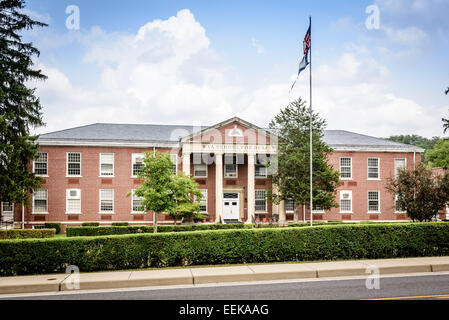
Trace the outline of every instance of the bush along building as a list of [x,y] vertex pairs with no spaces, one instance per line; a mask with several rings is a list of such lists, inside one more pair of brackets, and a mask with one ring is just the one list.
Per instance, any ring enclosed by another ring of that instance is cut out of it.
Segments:
[[[181,171],[194,177],[204,195],[201,208],[207,222],[292,221],[296,205],[291,201],[283,201],[277,205],[267,201],[266,190],[271,187],[269,175],[274,168],[265,166],[277,153],[277,140],[274,134],[236,117],[209,127],[200,127],[173,125],[93,124],[41,135],[38,141],[40,149],[37,159],[32,163],[32,170],[44,179],[42,187],[33,193],[30,208],[2,202],[1,209],[2,220],[8,220],[28,228],[38,228],[47,222],[61,222],[64,230],[67,226],[79,225],[83,222],[99,222],[106,225],[116,222],[125,222],[142,225],[152,223],[153,213],[139,211],[140,199],[134,196],[125,196],[140,185],[137,175],[142,165],[143,153],[159,151],[169,153],[172,160],[174,173]],[[386,181],[400,168],[414,169],[420,162],[423,149],[412,146],[341,130],[326,130],[323,140],[334,149],[329,161],[340,173],[341,185],[336,195],[339,207],[328,211],[313,210],[313,220],[345,220],[358,221],[369,220],[386,221],[407,220],[406,214],[395,209],[395,199],[385,188]],[[310,212],[298,207],[298,220],[310,220]],[[158,219],[160,224],[173,222],[168,215],[159,214]]]

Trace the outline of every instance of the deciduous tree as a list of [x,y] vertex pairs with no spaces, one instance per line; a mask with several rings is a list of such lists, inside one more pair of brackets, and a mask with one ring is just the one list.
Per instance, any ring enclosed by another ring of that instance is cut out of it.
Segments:
[[399,169],[397,177],[388,179],[386,188],[396,199],[396,207],[398,210],[405,211],[410,218],[414,221],[431,221],[446,204],[449,200],[449,171],[445,170],[442,175],[434,174],[431,169],[421,163],[415,170]]

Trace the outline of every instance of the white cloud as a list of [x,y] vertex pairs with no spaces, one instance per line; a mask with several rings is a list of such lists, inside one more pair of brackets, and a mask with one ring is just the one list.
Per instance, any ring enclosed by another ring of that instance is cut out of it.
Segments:
[[254,38],[252,38],[251,41],[251,46],[255,48],[256,48],[256,52],[259,54],[265,53],[264,52],[264,47],[258,43],[258,41]]
[[[106,33],[97,27],[82,35],[79,40],[87,49],[83,63],[93,64],[101,70],[98,83],[88,88],[73,83],[79,83],[53,66],[41,65],[49,80],[38,84],[38,93],[44,107],[44,117],[47,127],[40,129],[40,133],[97,122],[190,124],[200,122],[206,126],[236,115],[261,126],[266,126],[278,111],[300,95],[308,98],[308,72],[302,73],[293,93],[289,94],[291,83],[287,78],[285,82],[268,82],[262,87],[255,90],[246,90],[233,84],[230,69],[213,50],[204,29],[189,10],[183,10],[166,20],[155,20],[144,25],[134,34]],[[365,47],[349,46],[345,53],[328,63],[314,66],[314,107],[325,118],[332,129],[344,129],[379,136],[402,133],[416,133],[429,136],[440,134],[441,116],[449,107],[431,109],[428,105],[424,107],[409,99],[395,95],[388,83],[390,78],[390,71],[376,61]]]

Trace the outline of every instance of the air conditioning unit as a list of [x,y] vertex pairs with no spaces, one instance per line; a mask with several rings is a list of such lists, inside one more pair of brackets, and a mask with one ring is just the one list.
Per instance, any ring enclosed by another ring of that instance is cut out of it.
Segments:
[[80,190],[78,189],[70,189],[68,190],[67,191],[67,198],[70,199],[80,199]]

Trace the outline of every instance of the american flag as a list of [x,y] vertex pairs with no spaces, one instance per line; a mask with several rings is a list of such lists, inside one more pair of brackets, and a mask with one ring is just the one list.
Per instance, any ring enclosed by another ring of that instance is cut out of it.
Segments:
[[299,65],[297,77],[291,87],[290,91],[290,93],[293,88],[301,72],[306,69],[307,65],[309,65],[310,61],[309,50],[310,52],[311,40],[311,25],[309,25],[309,27],[304,38],[303,43],[303,49],[304,55]]

